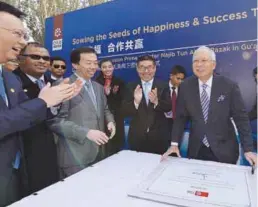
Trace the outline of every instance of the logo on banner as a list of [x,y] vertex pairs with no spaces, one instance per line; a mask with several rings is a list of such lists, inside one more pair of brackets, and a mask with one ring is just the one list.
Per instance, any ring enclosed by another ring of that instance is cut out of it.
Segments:
[[52,47],[52,51],[55,51],[62,50],[63,38],[63,14],[59,15],[55,17],[54,18],[54,25],[53,38]]

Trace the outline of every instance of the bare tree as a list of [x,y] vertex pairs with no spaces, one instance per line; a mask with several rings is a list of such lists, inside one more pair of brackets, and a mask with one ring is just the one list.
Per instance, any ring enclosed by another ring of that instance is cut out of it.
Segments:
[[45,25],[45,19],[48,17],[58,15],[67,12],[72,11],[90,6],[91,6],[107,2],[108,0],[50,0],[52,1],[46,0],[4,0],[4,1],[17,7],[27,14],[27,16],[25,19],[27,25],[34,40],[39,42],[44,43]]

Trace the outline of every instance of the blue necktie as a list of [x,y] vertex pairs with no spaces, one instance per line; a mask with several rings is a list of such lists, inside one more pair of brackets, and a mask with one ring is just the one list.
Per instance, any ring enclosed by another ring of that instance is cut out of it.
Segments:
[[7,106],[7,96],[5,90],[4,81],[2,75],[2,71],[0,71],[0,95],[6,104]]
[[36,82],[39,88],[42,89],[45,85],[44,81],[42,79],[38,79]]
[[91,99],[96,110],[97,110],[97,104],[95,95],[93,90],[92,85],[90,81],[86,81],[85,84],[87,91]]
[[[5,90],[4,83],[2,75],[2,70],[0,70],[0,95],[3,99],[5,101],[6,105],[8,104],[7,100],[7,96]],[[13,167],[14,169],[18,169],[20,165],[21,154],[19,150],[16,154],[16,155],[15,159],[13,163]]]
[[[209,103],[210,101],[208,95],[206,91],[206,89],[208,86],[207,84],[203,84],[202,87],[203,89],[201,95],[201,103],[203,115],[205,123],[206,125],[207,123],[208,117]],[[206,134],[202,140],[203,144],[207,147],[209,147],[210,146],[207,138],[206,136]]]
[[146,102],[147,106],[149,102],[148,92],[149,94],[149,87],[150,83],[149,82],[145,82],[143,88],[144,95],[145,97]]
[[15,160],[14,160],[13,164],[13,168],[17,170],[18,168],[19,170],[21,158],[21,153],[19,150],[16,154]]

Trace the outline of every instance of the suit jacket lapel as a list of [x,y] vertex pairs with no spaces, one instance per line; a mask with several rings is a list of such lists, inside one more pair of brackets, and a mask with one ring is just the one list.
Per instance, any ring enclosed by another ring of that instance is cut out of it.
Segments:
[[37,84],[32,81],[31,80],[25,73],[18,68],[17,70],[16,68],[15,74],[18,75],[22,83],[22,87],[24,91],[30,99],[32,99],[38,97],[38,95],[40,91],[40,89]]
[[81,92],[80,93],[80,94],[85,102],[88,104],[86,105],[89,105],[93,111],[96,111],[96,109],[93,102],[92,101],[86,89],[85,90],[85,86],[84,86]]
[[136,84],[135,88],[138,86],[136,85],[140,85],[140,86],[142,90],[142,100],[140,104],[142,104],[145,109],[147,109],[147,105],[144,93],[144,86],[142,84],[141,80]]
[[[154,107],[154,104],[149,101],[148,105],[147,109],[148,107],[148,111],[152,111]],[[154,78],[151,90],[155,89],[156,87],[158,91],[157,83]]]
[[91,81],[92,85],[96,100],[97,107],[96,108],[93,104],[94,109],[96,110],[99,117],[100,117],[99,102],[100,104],[102,100],[103,101],[100,96],[100,94],[97,87],[97,83],[93,81]]
[[[5,101],[2,97],[1,95],[0,97],[0,108],[8,108]],[[6,79],[5,75],[4,74],[4,69],[2,69],[3,84],[4,85],[7,97],[7,99],[9,99],[8,96],[6,88],[7,89],[5,78]]]
[[223,88],[221,88],[220,84],[219,84],[217,79],[216,76],[213,76],[212,86],[211,90],[210,103],[208,114],[208,123],[212,121],[216,116],[216,106],[217,100],[220,95],[221,91],[223,91]]
[[[17,92],[15,87],[14,86],[15,84],[13,82],[13,78],[9,78],[8,76],[9,76],[8,72],[7,72],[3,69],[2,73],[4,81],[5,89],[8,101],[8,107],[10,108],[14,106],[15,104],[16,106],[17,98]],[[1,99],[4,105],[7,107],[5,101],[2,99]],[[6,81],[7,80],[9,81]]]
[[[86,104],[89,105],[92,110],[96,111],[96,110],[92,101],[85,87],[85,85],[84,85],[81,90],[79,94],[79,95]],[[75,74],[74,74],[69,77],[71,78],[69,78],[71,83],[75,82],[78,78]]]
[[205,122],[204,123],[204,118],[203,116],[201,102],[200,98],[200,94],[199,87],[198,78],[195,78],[193,87],[192,88],[192,94],[196,94],[197,97],[192,99],[193,100],[191,100],[193,104],[195,107],[196,112],[200,117],[203,121],[204,124]]

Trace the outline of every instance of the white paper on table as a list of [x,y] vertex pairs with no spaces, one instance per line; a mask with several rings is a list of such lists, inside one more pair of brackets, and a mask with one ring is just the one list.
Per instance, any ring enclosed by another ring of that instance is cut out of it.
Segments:
[[245,167],[242,168],[238,166],[229,167],[229,165],[212,165],[212,162],[197,161],[184,159],[175,159],[171,158],[168,162],[160,164],[148,177],[148,178],[133,191],[130,192],[129,195],[140,198],[147,199],[170,204],[190,206],[209,206],[246,207],[251,206],[251,203],[249,191],[250,191],[247,177],[249,173]]

